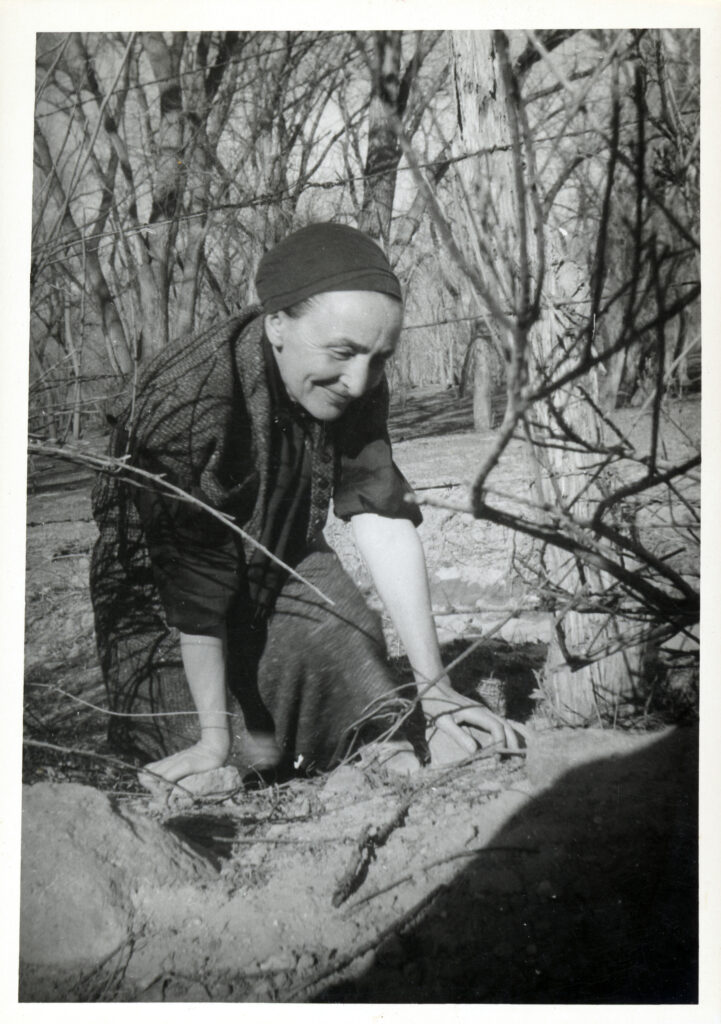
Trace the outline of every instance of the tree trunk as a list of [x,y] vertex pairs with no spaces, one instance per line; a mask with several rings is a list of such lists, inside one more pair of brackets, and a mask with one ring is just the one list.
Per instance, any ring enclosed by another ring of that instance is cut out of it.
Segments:
[[[621,639],[617,619],[612,616],[576,611],[571,607],[555,618],[546,666],[546,693],[555,715],[567,724],[580,725],[614,719],[622,705],[634,696],[641,667],[641,647],[621,650],[589,664],[583,663],[589,653],[617,644]],[[583,496],[574,503],[574,514],[578,519],[589,519],[601,494],[598,484],[589,484],[589,477],[598,464],[598,454],[576,452],[574,444],[560,447],[532,448],[538,469],[535,474],[541,502],[551,507],[565,505],[583,491]],[[563,582],[564,590],[575,592],[580,601],[586,593],[604,594],[612,582],[605,574],[588,566],[581,567],[571,555],[550,545],[545,556],[547,572],[552,581]],[[569,426],[577,435],[592,443],[603,441],[604,424],[591,405],[583,399],[575,383],[551,398]],[[533,334],[533,343],[542,365],[556,360],[559,328],[555,305],[566,296],[557,292],[554,259],[551,251],[545,298],[547,311]],[[537,418],[546,426],[551,426],[549,409],[541,403],[536,410]],[[592,394],[597,391],[597,373],[594,369],[582,383]]]
[[[513,126],[521,133],[517,89],[507,88],[508,43],[502,33],[453,32],[452,39],[459,135],[460,155],[481,151],[479,158],[459,161],[459,173],[466,193],[461,198],[469,209],[469,245],[489,281],[497,280],[499,300],[518,321],[527,314],[528,292],[541,274],[536,250],[528,245],[528,223],[532,223],[529,197],[532,170],[526,151],[519,158],[527,194],[519,196],[513,159]],[[618,706],[633,684],[627,653],[609,656],[598,664],[582,664],[590,643],[595,647],[604,640],[613,641],[614,622],[568,608],[555,626],[547,667],[551,701],[560,718],[579,725]],[[599,492],[587,484],[591,465],[598,457],[575,453],[574,446],[562,445],[548,447],[530,446],[530,475],[537,483],[539,501],[551,508],[565,503],[584,490],[583,506],[575,508],[583,516]],[[605,581],[600,574],[594,574],[559,549],[549,546],[544,556],[549,579],[582,598],[589,582],[594,591],[603,593]],[[545,310],[529,338],[540,366],[550,366],[558,357],[557,337],[561,334],[553,304],[567,295],[558,295],[554,278],[544,292]],[[583,437],[601,433],[604,424],[587,403],[582,403],[578,391],[573,387],[563,395],[555,396],[570,427]],[[561,264],[558,255],[553,260],[553,231],[546,230],[546,265]],[[504,337],[492,322],[499,346],[513,353],[513,339]],[[542,407],[533,411],[544,426],[552,426],[549,409]],[[481,358],[476,361],[476,377],[488,374],[487,362]],[[473,390],[483,398],[485,382],[481,379]],[[469,300],[478,309],[478,297],[471,295]]]
[[[226,105],[218,101],[218,92],[232,62],[232,58],[239,43],[239,33],[227,32],[220,39],[215,63],[208,68],[205,34],[201,34],[197,54],[198,66],[194,74],[185,78],[185,117],[192,130],[190,143],[185,154],[187,170],[186,189],[186,209],[192,214],[185,226],[181,273],[177,286],[173,325],[173,334],[179,338],[190,334],[193,327],[201,277],[205,264],[205,245],[209,224],[210,188],[214,170],[213,159],[225,120]],[[211,108],[216,116],[212,118],[207,113]]]
[[[466,245],[480,264],[487,262],[478,246],[478,237],[483,234],[492,249],[486,256],[500,265],[509,261],[515,224],[514,183],[509,153],[509,130],[503,83],[491,33],[486,31],[455,31],[450,33],[457,118],[457,132],[453,147],[454,156],[463,157],[456,165],[462,193],[458,204],[468,210],[469,235]],[[487,326],[492,338],[477,337],[475,342],[473,387],[474,405],[474,426],[478,431],[492,428],[493,361],[490,344],[502,349],[508,342],[497,325],[488,320]],[[461,304],[464,315],[477,313],[482,302],[466,278],[461,276]]]
[[368,127],[368,147],[364,170],[364,191],[359,223],[359,229],[379,240],[384,247],[388,249],[397,172],[401,151],[398,135],[389,113],[399,114],[398,106],[401,59],[401,31],[374,33],[374,55]]
[[492,363],[489,340],[478,334],[474,341],[473,406],[473,418],[475,431],[481,432],[491,429],[493,425],[492,410],[493,380]]
[[[121,320],[104,274],[96,251],[89,249],[85,255],[85,272],[88,285],[88,293],[95,301],[102,319],[103,331],[108,357],[113,372],[124,375],[130,373],[133,362]],[[60,208],[65,210],[61,224],[63,235],[69,242],[82,239],[82,234],[73,217],[67,204],[65,192],[55,169],[47,142],[38,128],[35,133],[35,156],[48,181],[48,186]]]
[[143,309],[143,336],[148,358],[165,347],[169,339],[169,313],[168,309],[170,274],[169,263],[177,229],[175,219],[182,197],[186,177],[183,122],[183,93],[179,74],[184,38],[182,33],[174,33],[171,45],[167,44],[161,32],[144,33],[143,41],[150,64],[159,84],[160,93],[159,104],[160,117],[154,140],[157,152],[152,190],[152,205],[145,240],[150,256],[150,267],[145,267],[140,280]]
[[81,428],[81,407],[82,395],[81,372],[81,359],[82,353],[79,352],[74,343],[71,320],[71,312],[69,303],[65,298],[64,303],[64,332],[66,348],[72,364],[73,379],[73,393],[71,411],[71,432],[73,441],[79,441]]
[[[133,173],[131,156],[120,130],[128,83],[127,77],[125,85],[115,90],[114,103],[109,103],[109,96],[103,92],[96,70],[95,60],[90,54],[80,33],[70,33],[65,51],[64,65],[73,82],[78,98],[87,89],[92,93],[112,154],[104,168],[100,168],[100,160],[94,153],[92,157],[102,186],[103,200],[92,228],[83,231],[87,238],[85,250],[97,258],[107,219],[117,206],[120,189],[115,177],[118,167],[131,199],[127,206],[129,222],[133,229],[125,235],[125,241],[137,264],[137,288],[140,310],[152,308],[152,276],[149,254],[138,215],[137,190]],[[134,330],[126,321],[124,329],[128,338],[128,349],[132,356],[131,364],[122,371],[128,375],[139,356],[139,341],[143,333],[142,325]],[[112,261],[107,261],[105,273],[113,275]],[[86,132],[93,133],[85,113],[87,123]]]

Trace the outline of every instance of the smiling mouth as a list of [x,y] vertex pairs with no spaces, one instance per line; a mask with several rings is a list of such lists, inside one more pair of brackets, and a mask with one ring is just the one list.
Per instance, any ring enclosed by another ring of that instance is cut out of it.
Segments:
[[349,401],[349,397],[343,394],[339,394],[330,388],[326,387],[325,389],[327,396],[332,400],[333,404],[340,405],[347,405]]

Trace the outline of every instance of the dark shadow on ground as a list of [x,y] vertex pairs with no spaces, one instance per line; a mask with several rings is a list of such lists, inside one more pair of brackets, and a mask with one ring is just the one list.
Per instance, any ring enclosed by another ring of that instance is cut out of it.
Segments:
[[681,727],[627,756],[600,760],[569,771],[516,814],[492,839],[485,851],[444,890],[416,924],[378,949],[374,965],[359,980],[331,987],[317,1001],[573,1004],[676,1004],[697,1002],[697,862],[697,731]]
[[[397,442],[452,433],[472,432],[474,428],[473,419],[473,401],[471,392],[461,395],[456,386],[445,388],[428,388],[410,389],[404,394],[399,393],[392,397],[389,420],[389,432],[393,443]],[[494,392],[491,405],[492,427],[497,428],[502,421],[505,405],[505,390],[501,389]]]
[[[528,642],[512,644],[500,638],[490,638],[481,646],[472,651],[450,672],[451,681],[458,692],[479,699],[497,713],[521,722],[529,721],[536,704],[531,695],[538,685],[534,670],[540,670],[545,663],[547,655],[547,645],[541,642]],[[460,639],[442,646],[443,665],[450,665],[473,644],[471,640]],[[394,670],[404,681],[413,677],[406,657],[390,658]]]
[[391,405],[389,421],[389,432],[393,443],[418,438],[460,432],[469,432],[473,430],[472,400],[470,396],[458,397],[457,387],[444,390],[426,390],[410,391],[404,396],[394,396]]

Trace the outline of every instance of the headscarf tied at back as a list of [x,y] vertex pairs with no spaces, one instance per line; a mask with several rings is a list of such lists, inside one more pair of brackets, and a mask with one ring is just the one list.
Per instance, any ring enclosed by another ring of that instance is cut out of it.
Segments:
[[390,295],[402,301],[402,293],[399,281],[380,247],[366,235],[357,229],[337,223],[324,222],[310,225],[293,233],[262,257],[256,277],[256,287],[265,315],[283,310],[317,294],[330,291],[374,291]]

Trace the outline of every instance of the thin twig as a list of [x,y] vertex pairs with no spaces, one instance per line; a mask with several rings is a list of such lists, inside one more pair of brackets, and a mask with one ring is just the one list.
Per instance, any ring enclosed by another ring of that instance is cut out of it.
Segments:
[[[407,701],[405,710],[376,741],[381,743],[397,734],[399,728],[411,715],[420,701],[422,705],[423,696],[481,646],[486,643],[509,622],[518,617],[521,608],[517,604],[506,617],[485,634],[473,642],[453,660],[434,678],[418,685],[417,696],[411,701]],[[368,703],[364,708],[360,717],[348,727],[345,734],[348,738],[358,734],[366,722],[376,717],[384,710],[393,710],[393,706],[398,700],[397,696],[393,698],[383,697]],[[459,696],[457,708],[466,706]],[[350,761],[352,753],[345,760]],[[484,749],[489,751],[490,747]]]
[[133,486],[144,486],[140,481],[131,479],[133,475],[167,491],[179,500],[198,508],[217,519],[310,589],[330,605],[334,607],[334,602],[318,588],[295,570],[282,561],[272,552],[239,526],[232,517],[216,509],[177,486],[171,483],[162,476],[132,465],[125,460],[103,455],[94,454],[35,441],[31,439],[28,443],[29,451],[36,454],[47,455],[90,466],[100,472],[108,473]]
[[42,741],[27,738],[23,738],[23,745],[35,748],[47,749],[68,755],[88,757],[92,759],[103,761],[129,770],[136,775],[140,772],[151,776],[168,786],[174,787],[189,796],[195,801],[198,797],[178,782],[171,783],[166,779],[146,767],[139,769],[137,765],[131,764],[113,756],[100,754],[96,752],[78,748],[66,747]]
[[369,825],[364,828],[357,842],[357,848],[332,897],[332,905],[337,908],[359,889],[367,875],[370,863],[375,858],[375,851],[384,845],[393,831],[404,823],[412,801],[417,794],[413,792],[403,800],[396,812],[386,824],[381,827]]
[[[55,684],[51,684],[36,682],[28,683],[28,690],[36,687],[53,690],[80,704],[109,717],[119,717],[124,719],[135,718],[160,718],[194,716],[198,714],[196,710],[159,712],[119,712],[104,708],[68,692]],[[239,718],[242,716],[226,710],[225,715],[229,718]]]

